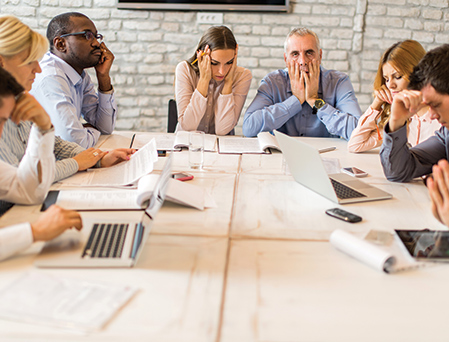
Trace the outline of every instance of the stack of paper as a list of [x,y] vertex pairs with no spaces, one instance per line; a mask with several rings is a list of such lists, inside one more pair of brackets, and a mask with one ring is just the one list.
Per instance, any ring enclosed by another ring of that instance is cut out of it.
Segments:
[[98,330],[104,326],[113,316],[136,293],[137,288],[132,287],[57,277],[42,272],[33,272],[27,274],[0,292],[0,317],[5,319],[72,330],[77,332],[86,333]]

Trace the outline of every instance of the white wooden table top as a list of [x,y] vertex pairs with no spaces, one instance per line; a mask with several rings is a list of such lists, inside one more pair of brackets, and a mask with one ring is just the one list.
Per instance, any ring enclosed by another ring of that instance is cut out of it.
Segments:
[[[380,273],[337,251],[327,241],[330,233],[338,227],[362,236],[371,229],[391,230],[395,228],[445,228],[431,216],[427,191],[420,182],[397,184],[388,182],[383,175],[377,150],[361,154],[348,154],[344,139],[300,138],[318,148],[337,146],[336,150],[321,155],[325,158],[338,158],[341,166],[357,166],[370,174],[363,180],[393,194],[392,200],[346,205],[342,207],[363,217],[363,222],[352,225],[329,217],[324,213],[325,209],[339,206],[299,185],[284,168],[281,153],[266,155],[223,155],[205,152],[205,170],[198,172],[187,169],[188,151],[175,152],[173,170],[191,172],[195,177],[192,183],[207,188],[219,206],[201,211],[165,202],[155,221],[151,235],[137,266],[131,269],[58,269],[37,271],[62,276],[138,286],[141,290],[101,331],[82,338],[89,341],[245,341],[384,341],[419,340],[446,341],[446,300],[444,295],[449,279],[449,268],[445,265],[432,266],[394,275]],[[60,330],[0,320],[0,335],[2,340],[78,341],[80,336]],[[35,254],[41,245],[35,244],[31,249],[0,264],[0,289],[27,272],[36,269],[33,265]],[[26,219],[33,222],[40,214],[38,206],[16,206],[0,219],[1,227]],[[128,147],[132,136],[131,132],[119,132],[101,139],[99,146],[106,149]],[[115,213],[82,212],[83,221],[86,226],[96,220]],[[156,172],[163,167],[164,157],[155,166]]]

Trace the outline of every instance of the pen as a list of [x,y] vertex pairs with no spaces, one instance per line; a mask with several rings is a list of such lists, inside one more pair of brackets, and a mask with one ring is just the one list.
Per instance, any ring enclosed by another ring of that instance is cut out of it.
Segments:
[[130,147],[131,149],[136,135],[137,134],[133,134],[130,145]]
[[[194,60],[191,64],[191,65],[195,64],[198,60],[198,58]],[[202,52],[201,56],[204,56],[205,54],[205,52]]]
[[332,151],[336,149],[336,147],[334,146],[329,147],[323,148],[318,150],[320,154],[321,153]]

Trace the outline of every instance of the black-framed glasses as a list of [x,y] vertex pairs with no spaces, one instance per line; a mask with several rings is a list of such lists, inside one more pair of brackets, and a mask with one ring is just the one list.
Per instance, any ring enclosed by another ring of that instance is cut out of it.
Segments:
[[87,31],[78,32],[74,33],[64,34],[60,36],[61,38],[64,37],[71,36],[82,35],[89,41],[93,40],[95,38],[100,44],[103,40],[103,35],[99,34],[94,34],[93,32],[89,31],[85,30]]

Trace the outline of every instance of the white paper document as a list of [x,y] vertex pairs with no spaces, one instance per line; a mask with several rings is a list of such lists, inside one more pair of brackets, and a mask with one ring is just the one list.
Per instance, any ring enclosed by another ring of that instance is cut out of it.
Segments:
[[337,229],[330,235],[330,242],[334,247],[343,252],[377,270],[392,273],[422,267],[424,263],[416,261],[406,256],[400,248],[392,233],[383,231],[371,230],[363,240],[343,230]]
[[[46,208],[52,204],[56,204],[66,209],[86,211],[93,210],[138,210],[146,207],[159,177],[159,175],[153,174],[142,177],[138,182],[137,189],[126,190],[62,190],[58,192],[55,203],[46,203]],[[195,208],[201,210],[216,207],[216,203],[207,190],[195,185],[170,178],[166,196],[166,200],[172,202]]]
[[71,330],[80,333],[89,333],[101,329],[116,313],[121,307],[125,305],[138,289],[134,287],[58,277],[42,272],[30,272],[20,278],[9,286],[0,291],[0,317],[4,319]]
[[280,151],[280,148],[278,144],[275,136],[268,132],[262,132],[257,135],[257,138],[242,138],[229,136],[219,137],[219,153],[244,154],[257,154],[270,153],[267,149],[272,148]]
[[71,186],[126,186],[134,183],[143,176],[153,171],[154,163],[158,158],[155,140],[152,140],[145,145],[131,156],[129,161],[122,162],[114,166],[107,168],[90,169],[86,172],[80,172],[59,182],[63,184]]
[[[180,131],[175,134],[163,134],[141,133],[136,133],[132,146],[132,148],[139,149],[149,141],[154,138],[156,141],[157,150],[173,150],[178,151],[182,148],[188,148],[189,144],[189,131]],[[216,152],[216,136],[209,134],[205,134],[204,139],[204,151],[212,152]]]

